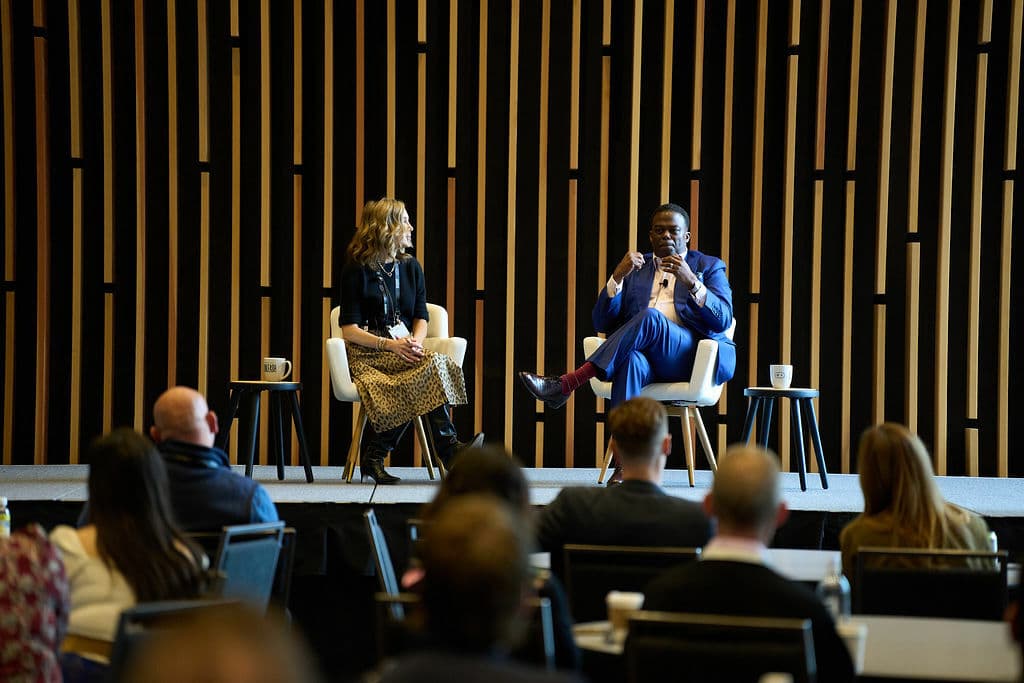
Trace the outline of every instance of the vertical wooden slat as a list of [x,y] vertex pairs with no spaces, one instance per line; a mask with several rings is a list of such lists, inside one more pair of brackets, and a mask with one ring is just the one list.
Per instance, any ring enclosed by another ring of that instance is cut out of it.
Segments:
[[[919,0],[917,7],[911,106],[907,224],[908,233],[917,233],[919,229],[920,164],[925,34],[927,14],[927,0]],[[905,336],[906,343],[905,398],[905,417],[908,428],[916,434],[918,417],[919,367],[920,284],[920,243],[915,241],[907,244],[907,271],[906,276],[907,298],[907,310]]]
[[512,452],[513,421],[512,396],[515,375],[514,358],[515,307],[516,229],[517,225],[516,202],[516,193],[518,133],[519,48],[519,0],[512,0],[510,22],[509,111],[507,215],[507,231],[508,259],[506,269],[506,294],[505,327],[507,333],[505,347],[505,369],[504,444],[507,451]]
[[[691,169],[698,169],[702,167],[701,159],[702,139],[701,141],[703,103],[705,20],[706,0],[696,0],[695,4],[694,49],[694,84],[693,97],[692,123],[693,134],[691,142]],[[668,13],[668,4],[672,0],[667,0],[666,13],[666,32],[673,22],[672,18]],[[666,61],[671,62],[671,53],[666,53]]]
[[852,372],[852,317],[853,293],[852,280],[856,183],[854,176],[856,169],[856,145],[858,113],[862,15],[862,0],[854,0],[851,42],[850,77],[847,135],[846,171],[848,175],[845,191],[844,257],[842,361],[841,454],[841,472],[850,473],[851,437]]
[[629,160],[629,211],[628,216],[629,250],[636,250],[637,236],[633,226],[637,223],[638,213],[639,171],[639,141],[641,94],[642,38],[643,0],[634,0],[633,16],[631,92]]
[[[396,136],[396,97],[386,97],[386,195],[394,198],[395,192]],[[386,37],[386,83],[391,84],[396,83],[396,0],[387,0]]]
[[135,290],[136,294],[135,309],[135,360],[134,427],[137,431],[142,431],[144,422],[145,330],[146,293],[147,289],[145,261],[146,257],[146,135],[145,106],[146,85],[145,70],[145,45],[144,0],[135,0],[134,30],[135,34],[134,50],[135,60],[135,127],[136,219]]
[[[295,381],[301,381],[302,369],[303,327],[302,323],[303,305],[303,273],[302,264],[303,242],[302,217],[302,197],[303,177],[301,172],[294,172],[293,177],[292,304],[292,369],[291,378]],[[294,0],[293,15],[293,119],[296,123],[293,127],[293,163],[296,170],[301,169],[303,164],[303,129],[301,123],[303,116],[303,59],[302,0]],[[291,465],[299,465],[299,457],[297,431],[292,430],[291,441]]]
[[[232,60],[232,73],[231,96],[232,100],[231,141],[231,281],[230,307],[231,308],[229,378],[238,379],[240,334],[240,260],[241,218],[240,214],[241,192],[240,163],[241,159],[240,136],[241,138],[240,49],[237,44],[231,48]],[[238,438],[237,420],[230,427],[230,458],[233,463],[237,462]],[[238,29],[238,0],[231,0],[232,38],[239,38]]]
[[271,72],[270,68],[272,55],[271,50],[270,0],[261,0],[260,5],[260,286],[270,287],[271,211]]
[[[334,202],[334,75],[334,0],[324,0],[324,70],[323,93],[324,97],[323,128],[323,287],[329,289],[333,287],[333,232],[334,220],[333,216]],[[322,453],[326,453],[326,448],[322,448]]]
[[[605,270],[608,266],[608,226],[610,131],[611,71],[611,57],[610,53],[611,41],[611,0],[603,0],[602,39],[602,84],[599,175],[599,187],[598,254],[597,287],[603,287],[607,281],[608,274]],[[594,461],[597,467],[602,466],[605,451],[604,440],[604,422],[598,421],[596,425],[596,431]],[[595,398],[595,410],[599,415],[605,411],[605,399]]]
[[[356,24],[355,29],[355,186],[354,224],[359,226],[362,208],[365,201],[365,46],[365,0],[356,0],[355,7]],[[355,429],[355,411],[357,407],[353,406],[353,429]]]
[[[197,388],[201,394],[206,395],[207,389],[209,354],[209,285],[210,265],[209,261],[210,235],[210,172],[203,169],[200,173],[200,212],[198,330],[198,367]],[[198,161],[202,164],[209,164],[209,104],[207,0],[197,0],[197,25],[198,141]]]
[[177,370],[178,300],[179,281],[178,274],[178,223],[179,219],[178,200],[178,140],[176,22],[176,7],[175,0],[167,0],[167,62],[168,122],[167,134],[168,146],[168,284],[167,387],[176,385]]
[[[70,398],[69,451],[69,463],[78,464],[80,432],[81,365],[82,317],[82,230],[83,168],[72,168],[72,291]],[[81,93],[79,0],[70,0],[68,4],[69,32],[69,87],[70,95],[69,108],[72,158],[80,161],[82,156],[81,139],[82,126],[81,115]]]
[[[665,0],[664,27],[663,68],[662,78],[660,191],[659,199],[662,203],[670,201],[671,126],[672,102],[672,82],[674,47],[674,0]],[[693,105],[695,117],[694,131],[698,130],[696,115],[698,110],[701,90],[697,85],[695,76],[694,101]],[[702,21],[703,15],[703,0],[697,0],[697,12]],[[701,27],[699,23],[696,28],[701,39],[695,41],[695,55],[699,55],[697,44],[702,38]],[[697,73],[702,76],[702,69],[696,68]]]
[[[793,261],[796,147],[796,118],[799,66],[799,53],[790,54],[787,60],[786,102],[787,106],[785,130],[784,173],[782,237],[781,293],[780,310],[780,355],[784,363],[791,363],[793,291],[792,271]],[[779,410],[779,452],[783,470],[789,470],[790,428],[789,411]],[[789,41],[790,47],[799,49],[800,43],[800,0],[791,0],[790,7]]]
[[[752,298],[760,295],[761,289],[760,263],[761,253],[761,234],[763,202],[764,147],[765,98],[768,0],[759,0],[758,11],[756,73],[753,132],[753,147],[750,256],[751,269],[750,278],[750,291]],[[759,306],[755,298],[750,304],[749,319],[749,341],[747,346],[749,350],[748,385],[757,386],[759,353],[758,348]]]
[[[37,269],[36,280],[37,310],[36,314],[35,413],[35,441],[34,464],[42,464],[46,462],[48,442],[48,409],[50,318],[50,237],[50,143],[49,136],[47,38],[36,35],[33,39],[35,90],[36,200],[37,221],[36,258]],[[34,11],[34,24],[36,28],[45,28],[43,0],[35,0]]]
[[[417,57],[417,107],[416,204],[415,208],[416,230],[416,254],[424,268],[426,255],[423,247],[425,236],[425,216],[426,166],[426,83],[426,52],[418,52]],[[421,44],[426,43],[425,24],[426,0],[418,0],[418,24],[424,30],[424,34],[417,37]],[[418,440],[414,439],[417,459],[420,455]]]
[[[570,176],[568,192],[567,247],[568,258],[567,273],[566,359],[565,368],[576,368],[576,292],[579,285],[577,278],[577,227],[578,195],[577,180],[571,175],[578,171],[579,143],[581,36],[581,0],[573,0],[570,66],[570,115],[569,164]],[[570,402],[566,407],[565,454],[565,467],[574,467],[575,402]]]
[[[115,247],[114,234],[113,143],[113,87],[111,17],[111,0],[101,0],[102,103],[103,139],[103,285],[113,285],[113,260]],[[104,292],[104,312],[103,405],[102,428],[105,433],[112,429],[113,390],[113,298],[112,292]]]
[[[728,265],[730,257],[732,186],[733,125],[736,0],[727,0],[725,40],[722,165],[721,216],[721,258]],[[716,410],[720,417],[718,436],[717,452],[723,453],[728,445],[726,424],[720,419],[727,413],[728,399],[728,383],[724,388]]]
[[[449,0],[448,96],[447,126],[447,167],[452,173],[456,167],[458,83],[458,0]],[[447,185],[447,210],[446,243],[447,247],[446,260],[447,265],[446,298],[446,307],[449,313],[449,327],[455,329],[456,217],[456,177],[449,177]],[[426,41],[426,0],[421,0],[420,14],[422,26],[422,41]],[[426,135],[426,117],[424,112],[421,134]],[[426,109],[424,100],[423,111]]]
[[951,249],[952,191],[954,148],[957,59],[957,38],[959,31],[960,0],[952,0],[949,5],[943,110],[939,204],[938,242],[937,247],[935,384],[934,412],[935,432],[933,448],[937,475],[946,475],[947,463],[948,420],[948,372],[949,284]]
[[[979,51],[976,68],[975,115],[971,207],[968,286],[967,371],[967,419],[975,421],[978,417],[980,311],[981,293],[981,249],[985,127],[988,67],[988,52]],[[979,476],[978,436],[976,427],[968,427],[966,438],[966,471],[969,476]],[[983,45],[990,42],[992,29],[992,0],[982,0],[978,42]]]
[[[548,151],[548,123],[550,47],[550,0],[542,0],[541,45],[539,82],[538,161],[537,255],[536,334],[536,354],[538,371],[543,375],[546,364],[545,348],[546,344],[546,330],[545,323],[547,316],[546,306],[547,258],[547,191],[548,169],[547,161]],[[538,420],[535,424],[535,467],[543,467],[544,445],[544,423]],[[544,406],[541,402],[537,402],[537,410],[544,412]]]
[[[821,344],[820,339],[822,333],[821,324],[823,221],[824,182],[819,174],[814,184],[814,200],[812,232],[811,320],[810,325],[810,387],[820,387]],[[817,93],[815,123],[815,172],[821,174],[824,170],[824,155],[826,135],[827,92],[831,0],[823,0],[819,20],[819,45],[817,69]],[[810,457],[810,471],[817,472],[817,460]],[[816,412],[820,415],[819,399],[814,399]]]
[[[1003,191],[1000,266],[1000,307],[998,352],[997,463],[998,475],[1002,477],[1008,476],[1009,444],[1009,399],[1011,382],[1015,379],[1010,377],[1010,358],[1011,340],[1010,336],[1013,203],[1014,181],[1011,174],[1002,184]],[[1024,34],[1024,0],[1013,0],[1007,82],[1006,129],[1004,153],[1004,170],[1014,172],[1017,168],[1017,145],[1021,75],[1022,34]]]
[[[484,263],[486,239],[485,229],[486,221],[486,136],[488,43],[487,39],[488,21],[488,0],[483,0],[480,4],[479,26],[477,158],[476,257],[476,292],[483,292],[485,288],[484,268],[478,265]],[[475,308],[474,401],[474,431],[479,432],[482,427],[483,405],[483,368],[484,344],[483,331],[485,310],[484,301],[478,298]]]

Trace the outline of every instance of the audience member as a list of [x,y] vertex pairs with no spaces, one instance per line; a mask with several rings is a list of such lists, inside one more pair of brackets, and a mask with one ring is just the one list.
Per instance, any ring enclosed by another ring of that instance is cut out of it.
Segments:
[[34,524],[7,537],[0,537],[0,680],[9,683],[59,683],[62,679],[58,658],[60,646],[67,628],[69,606],[68,583],[59,553],[47,538],[42,528]]
[[161,626],[130,660],[123,678],[124,683],[315,683],[320,680],[307,647],[296,634],[274,619],[264,617],[241,605],[227,605],[216,610]]
[[[422,509],[421,517],[426,527],[446,505],[458,497],[470,494],[492,495],[505,503],[532,528],[533,514],[529,496],[529,486],[518,462],[500,446],[484,446],[477,449],[469,449],[456,458],[448,475],[443,481],[435,498]],[[580,664],[579,652],[575,644],[572,631],[573,624],[564,590],[560,582],[548,571],[540,571],[536,576],[533,586],[539,596],[548,598],[551,606],[555,646],[555,663],[558,668],[577,670]]]
[[711,534],[710,523],[698,504],[669,495],[660,486],[667,456],[672,450],[665,409],[660,403],[645,397],[636,397],[625,402],[611,411],[608,417],[608,426],[611,433],[610,447],[622,463],[623,483],[611,488],[564,487],[553,502],[544,508],[538,524],[538,540],[540,548],[551,553],[551,565],[557,576],[561,574],[564,544],[700,547],[707,542]]
[[532,540],[526,525],[501,502],[490,496],[465,495],[457,497],[444,505],[433,519],[420,547],[424,573],[421,589],[425,621],[430,647],[398,658],[393,668],[385,672],[381,679],[387,683],[403,683],[407,681],[467,680],[488,682],[567,681],[576,679],[510,661],[502,655],[521,636],[525,628],[523,597],[531,592],[529,558]]
[[929,455],[920,438],[905,427],[893,422],[868,428],[860,438],[857,455],[857,464],[864,501],[864,511],[842,530],[840,540],[844,571],[852,579],[856,553],[859,548],[872,546],[947,549],[988,550],[988,527],[981,517],[945,501],[936,484]]
[[64,657],[65,675],[78,680],[97,680],[104,675],[120,612],[135,603],[169,599],[197,597],[202,587],[206,557],[175,525],[169,502],[167,477],[162,458],[148,439],[127,428],[119,428],[93,442],[86,455],[89,463],[88,492],[91,507],[89,524],[76,530],[67,526],[58,526],[51,533],[51,539],[62,553],[70,585],[71,605],[67,637],[62,649],[77,656]]
[[853,666],[847,649],[835,630],[835,625],[824,605],[812,591],[779,575],[770,568],[766,548],[776,530],[786,519],[788,511],[780,496],[778,468],[774,454],[757,447],[732,446],[720,460],[711,490],[705,499],[705,510],[717,519],[717,533],[704,549],[698,562],[689,563],[671,570],[652,581],[645,591],[644,610],[765,617],[810,618],[812,625],[818,680],[832,682],[853,681]]

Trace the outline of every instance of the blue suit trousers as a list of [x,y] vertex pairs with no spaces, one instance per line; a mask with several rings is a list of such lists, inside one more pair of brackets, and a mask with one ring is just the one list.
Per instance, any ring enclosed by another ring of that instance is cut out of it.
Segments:
[[612,382],[611,408],[639,394],[645,385],[655,382],[668,382],[687,381],[691,376],[696,353],[697,342],[690,330],[674,323],[655,308],[645,308],[608,336],[606,340],[587,360],[599,369],[598,378]]

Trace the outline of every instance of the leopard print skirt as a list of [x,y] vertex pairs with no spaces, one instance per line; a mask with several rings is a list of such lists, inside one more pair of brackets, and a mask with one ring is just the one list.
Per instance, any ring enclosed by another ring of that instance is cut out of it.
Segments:
[[359,394],[365,412],[374,430],[379,433],[399,426],[444,404],[459,405],[468,403],[462,370],[454,360],[445,354],[424,350],[424,357],[413,365],[389,351],[378,351],[346,342],[351,376]]

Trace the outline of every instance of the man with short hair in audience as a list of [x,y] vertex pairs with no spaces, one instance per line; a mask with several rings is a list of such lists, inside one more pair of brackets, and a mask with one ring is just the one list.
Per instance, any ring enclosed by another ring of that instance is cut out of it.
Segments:
[[257,482],[233,471],[227,453],[213,445],[219,428],[217,417],[200,393],[188,387],[176,386],[165,391],[154,404],[153,414],[154,422],[149,433],[162,455],[167,468],[173,508],[180,527],[186,531],[212,530],[228,525],[278,521],[278,513],[265,488]]
[[381,683],[410,683],[416,681],[487,681],[491,683],[561,682],[578,680],[575,676],[550,672],[506,659],[504,653],[526,633],[523,598],[532,592],[532,572],[528,562],[533,540],[524,522],[503,503],[493,496],[467,494],[450,499],[433,519],[421,542],[420,553],[424,574],[420,587],[427,645],[419,651],[399,657],[392,668],[384,672]]
[[704,549],[699,561],[672,569],[651,582],[645,592],[644,610],[763,617],[811,619],[819,681],[837,682],[852,681],[855,675],[849,653],[836,631],[834,622],[823,604],[812,591],[783,577],[771,569],[766,549],[776,530],[787,519],[788,511],[779,489],[779,470],[774,453],[758,447],[733,445],[720,460],[711,490],[704,500],[705,510],[718,521],[717,533]]
[[700,547],[712,536],[710,522],[697,503],[672,496],[660,487],[667,456],[672,450],[666,410],[659,402],[645,397],[635,397],[614,408],[607,417],[611,436],[610,447],[622,465],[623,482],[611,488],[567,487],[541,512],[537,535],[540,548],[551,553],[551,568],[560,576],[564,544]]

